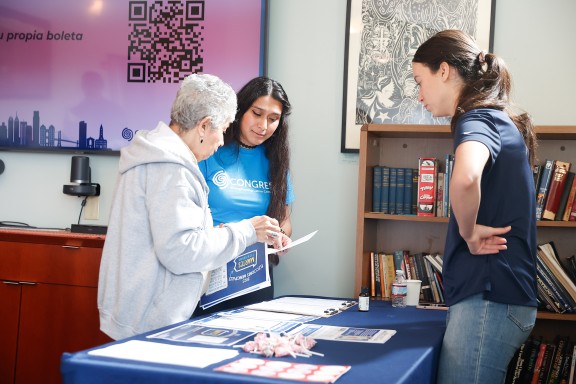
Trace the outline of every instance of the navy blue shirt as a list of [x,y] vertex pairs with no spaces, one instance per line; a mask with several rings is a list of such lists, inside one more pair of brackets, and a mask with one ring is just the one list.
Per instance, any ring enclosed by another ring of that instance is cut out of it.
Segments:
[[458,120],[454,134],[454,150],[464,141],[478,141],[488,148],[490,155],[482,174],[481,185],[481,200],[477,220],[478,224],[494,227],[513,227],[505,236],[508,249],[497,254],[487,255],[472,255],[459,233],[458,223],[451,213],[447,234],[443,267],[444,290],[446,303],[452,305],[474,294],[483,293],[484,299],[507,304],[533,306],[537,306],[536,261],[537,253],[535,188],[527,148],[520,132],[505,112],[489,109],[476,109],[463,114]]

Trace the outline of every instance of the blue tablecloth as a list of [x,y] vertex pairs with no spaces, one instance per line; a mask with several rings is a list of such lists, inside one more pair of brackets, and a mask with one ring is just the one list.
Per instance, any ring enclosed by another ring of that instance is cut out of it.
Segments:
[[[435,383],[437,364],[445,326],[446,311],[440,310],[418,309],[414,307],[394,308],[386,301],[371,301],[369,312],[359,312],[355,306],[332,317],[319,319],[313,322],[317,324],[396,330],[396,334],[384,344],[375,344],[319,340],[313,350],[325,355],[306,358],[270,358],[276,360],[283,360],[301,363],[337,365],[351,365],[351,369],[338,380],[337,384],[377,383]],[[286,380],[272,379],[215,372],[213,368],[242,357],[256,357],[258,356],[242,352],[234,359],[222,362],[203,369],[141,362],[92,356],[86,351],[63,355],[61,365],[62,376],[64,384],[121,383],[241,383],[286,383]],[[145,336],[159,330],[119,341],[136,340],[145,340]]]

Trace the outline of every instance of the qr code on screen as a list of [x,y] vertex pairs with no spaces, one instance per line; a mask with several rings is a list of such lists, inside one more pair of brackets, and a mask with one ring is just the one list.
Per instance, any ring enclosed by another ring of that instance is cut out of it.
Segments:
[[128,54],[128,82],[167,83],[178,83],[191,73],[198,73],[203,71],[203,41],[204,1],[165,1],[160,0],[151,2],[145,1],[129,1],[129,25],[131,29],[128,37],[129,41]]

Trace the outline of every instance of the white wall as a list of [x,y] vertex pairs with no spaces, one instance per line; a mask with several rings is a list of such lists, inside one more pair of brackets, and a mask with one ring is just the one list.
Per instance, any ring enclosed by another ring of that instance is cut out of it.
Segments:
[[[275,271],[276,294],[307,294],[349,296],[353,294],[353,280],[357,185],[357,155],[340,153],[340,143],[346,0],[270,0],[269,75],[284,85],[294,107],[291,121],[292,172],[297,199],[293,211],[294,236],[298,237],[318,228],[318,234],[309,242],[290,251]],[[546,2],[531,0],[497,0],[495,52],[505,58],[514,76],[516,101],[532,113],[539,124],[576,125],[576,119],[573,115],[576,84],[573,68],[576,61],[576,46],[572,40],[576,33],[576,26],[569,18],[576,14],[576,3],[572,0],[554,0]],[[62,186],[69,183],[70,155],[0,152],[0,158],[6,163],[6,170],[0,177],[0,220],[20,221],[43,227],[67,227],[77,222],[81,199],[62,194]],[[106,225],[117,166],[118,157],[91,156],[92,180],[101,184],[100,220],[82,222]]]

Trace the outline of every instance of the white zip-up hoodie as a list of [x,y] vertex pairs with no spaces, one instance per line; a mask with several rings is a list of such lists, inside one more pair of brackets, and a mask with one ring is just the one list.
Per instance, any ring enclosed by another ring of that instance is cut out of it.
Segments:
[[189,319],[199,301],[206,278],[207,272],[222,266],[238,255],[248,246],[257,241],[255,229],[249,220],[229,224],[221,228],[214,228],[207,200],[208,188],[192,153],[180,138],[164,123],[160,122],[153,131],[138,131],[130,145],[121,150],[119,169],[100,268],[98,291],[98,304],[101,330],[112,338],[117,340]]

